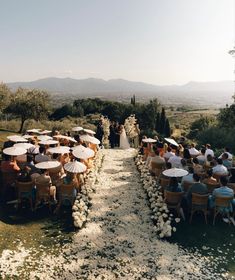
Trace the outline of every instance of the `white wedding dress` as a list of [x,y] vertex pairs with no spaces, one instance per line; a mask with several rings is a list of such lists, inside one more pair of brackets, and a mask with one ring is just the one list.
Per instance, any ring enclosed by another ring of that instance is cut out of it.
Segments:
[[123,149],[129,149],[130,147],[130,146],[126,133],[125,129],[123,128],[121,133],[120,136],[120,148]]

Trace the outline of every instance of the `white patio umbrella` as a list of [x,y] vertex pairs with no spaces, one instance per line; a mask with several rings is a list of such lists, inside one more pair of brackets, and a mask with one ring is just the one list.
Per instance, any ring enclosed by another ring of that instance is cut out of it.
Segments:
[[52,169],[60,166],[60,162],[56,161],[45,161],[43,162],[42,162],[35,164],[35,167],[39,169]]
[[17,143],[12,146],[15,147],[22,148],[27,150],[32,147],[34,147],[34,145],[29,143]]
[[7,136],[7,140],[8,139],[13,142],[28,142],[28,140],[21,136],[17,135],[10,135],[12,136]]
[[66,163],[64,166],[64,169],[69,172],[74,173],[81,173],[85,172],[87,168],[84,164],[77,161],[73,161],[73,162]]
[[9,148],[5,148],[3,151],[4,154],[12,156],[16,156],[23,155],[27,153],[27,150],[23,148],[15,147],[11,147]]
[[162,172],[163,174],[164,175],[168,177],[182,177],[187,175],[188,173],[189,172],[183,169],[177,168],[170,168],[172,169],[168,169]]
[[52,154],[65,154],[70,152],[70,148],[65,146],[58,146],[60,147],[49,148],[47,151]]
[[89,134],[93,134],[92,135],[96,134],[96,132],[92,130],[88,129],[83,129],[84,131],[85,132]]
[[41,129],[30,129],[25,131],[29,132],[27,133],[38,133],[39,134]]
[[42,130],[44,131],[40,131],[40,133],[41,135],[51,133],[53,131],[47,130]]
[[142,142],[147,143],[156,143],[157,141],[157,140],[150,138],[145,138],[147,139],[142,139]]
[[38,140],[43,141],[51,140],[54,139],[50,136],[46,135],[41,135],[37,136]]
[[60,143],[58,141],[54,140],[47,140],[43,141],[40,141],[39,144],[42,145],[54,145]]
[[96,145],[100,144],[100,140],[99,140],[96,138],[92,136],[88,135],[81,135],[80,138],[82,141],[88,142],[94,144],[98,144]]
[[54,138],[61,139],[65,139],[72,142],[76,143],[77,142],[74,138],[64,135],[55,135]]
[[34,139],[36,137],[33,135],[26,135],[28,134],[21,136],[26,139]]
[[77,158],[82,159],[87,159],[93,157],[95,154],[93,150],[89,148],[87,148],[81,145],[79,145],[75,147],[74,146],[72,154]]
[[173,145],[178,147],[179,146],[177,142],[173,139],[169,138],[164,138],[166,142],[167,142]]
[[77,127],[72,128],[72,131],[77,132],[79,132],[83,130],[83,128],[79,126]]

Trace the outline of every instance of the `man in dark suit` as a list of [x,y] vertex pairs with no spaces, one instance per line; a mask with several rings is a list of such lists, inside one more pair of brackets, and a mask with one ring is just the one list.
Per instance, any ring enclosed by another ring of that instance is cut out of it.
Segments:
[[115,140],[116,134],[114,122],[112,120],[110,127],[110,132],[109,139],[111,147],[112,148],[116,147],[115,146]]

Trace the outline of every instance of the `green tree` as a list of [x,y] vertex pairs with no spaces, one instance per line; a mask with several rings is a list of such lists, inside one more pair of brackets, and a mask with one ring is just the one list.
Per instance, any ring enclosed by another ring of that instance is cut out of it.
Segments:
[[156,117],[155,128],[155,129],[158,133],[160,129],[160,113],[158,112]]
[[160,134],[164,134],[165,125],[166,121],[166,116],[164,107],[162,107],[162,109],[160,117],[159,128],[159,132]]
[[164,130],[164,134],[166,137],[170,137],[171,135],[171,130],[169,120],[166,118]]
[[11,94],[11,90],[10,89],[6,84],[2,83],[0,83],[0,113],[2,113],[7,106],[8,106]]
[[31,119],[38,121],[48,116],[49,112],[49,98],[48,94],[44,91],[36,90],[37,89],[32,90],[28,90],[21,88],[19,88],[16,92],[16,93],[11,96],[11,99],[9,105],[5,108],[4,112],[7,113],[12,114],[20,118],[21,119],[21,123],[19,131],[21,133],[23,129],[24,124],[26,120]]

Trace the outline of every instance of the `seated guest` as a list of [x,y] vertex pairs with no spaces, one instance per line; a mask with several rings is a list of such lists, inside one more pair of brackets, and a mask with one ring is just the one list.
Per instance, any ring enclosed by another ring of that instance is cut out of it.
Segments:
[[[215,189],[212,194],[209,198],[209,204],[210,208],[213,208],[215,205],[215,199],[217,196],[228,197],[234,197],[234,191],[230,188],[227,186],[228,182],[228,180],[225,175],[220,178],[220,181],[221,187]],[[224,212],[228,213],[233,211],[233,206],[235,206],[235,200],[233,199],[232,198],[230,207],[226,208],[224,208],[220,209]],[[223,220],[226,222],[228,222],[228,220]]]
[[28,149],[28,153],[34,155],[40,154],[39,153],[39,145],[38,147],[37,143],[35,139],[33,139],[30,141],[32,145],[35,145],[33,146]]
[[206,148],[205,157],[207,157],[209,155],[213,156],[212,157],[213,159],[214,155],[214,151],[211,149],[211,145],[210,144],[206,144]]
[[181,168],[182,164],[181,166],[181,159],[182,159],[179,154],[179,150],[176,150],[176,151],[175,155],[169,158],[168,163],[169,161],[172,165],[172,168]]
[[188,167],[189,168],[185,159],[181,159],[181,168],[187,171],[188,171]]
[[200,165],[204,165],[205,161],[206,161],[205,152],[206,151],[203,147],[201,150],[200,156],[199,154],[197,157],[198,160]]
[[17,177],[17,181],[22,182],[28,182],[32,181],[30,175],[30,168],[26,166],[24,166],[22,170],[19,173]]
[[199,176],[196,174],[193,175],[194,182],[190,188],[189,189],[187,195],[187,200],[189,205],[191,205],[192,193],[200,194],[203,195],[208,193],[207,186],[204,184],[200,182],[200,176]]
[[45,187],[49,186],[50,191],[50,195],[52,199],[56,202],[56,187],[52,185],[51,177],[50,176],[48,170],[44,169],[41,170],[41,175],[37,176],[35,180],[35,184],[45,185]]
[[223,153],[218,157],[221,158],[222,158],[222,156],[225,152],[228,156],[228,160],[231,160],[232,162],[233,156],[230,152],[230,149],[227,147],[224,148],[224,153]]
[[230,169],[231,175],[229,178],[229,183],[235,183],[235,168],[234,167]]
[[66,163],[70,162],[70,157],[68,153],[64,153],[66,154],[61,155],[60,159],[60,163],[62,164],[63,167]]
[[206,160],[204,164],[205,167],[208,168],[212,168],[214,165],[213,161],[213,157],[209,154],[208,156],[207,154]]
[[222,153],[222,160],[223,166],[225,166],[229,171],[232,167],[232,161],[227,158],[229,157],[228,153],[224,153],[223,155]]
[[226,175],[224,176],[228,175],[228,171],[226,167],[224,166],[223,165],[222,159],[217,159],[217,164],[216,166],[212,168],[213,174],[215,174]]
[[183,152],[183,158],[186,160],[187,164],[191,164],[192,162],[192,158],[190,154],[189,149],[185,148]]
[[193,158],[193,164],[194,172],[195,174],[199,174],[199,176],[202,172],[203,174],[203,168],[199,163],[198,159],[197,158]]
[[35,156],[35,162],[38,163],[48,161],[50,160],[50,157],[49,156],[45,154],[45,148],[44,146],[40,146],[39,149],[39,154]]
[[193,156],[198,156],[199,155],[199,151],[195,148],[195,144],[191,144],[191,148],[189,150],[190,155]]
[[3,160],[1,162],[1,170],[3,173],[7,173],[10,172],[8,173],[14,172],[16,173],[20,171],[20,167],[18,165],[16,161],[16,157],[12,157],[8,155],[3,154]]
[[170,145],[167,149],[167,151],[168,152],[164,153],[163,157],[164,157],[166,161],[168,161],[170,157],[174,156],[176,154],[174,153],[173,153],[171,148]]
[[210,170],[207,170],[206,175],[207,176],[203,181],[203,183],[207,185],[207,184],[212,185],[216,184],[214,185],[217,185],[218,184],[216,179],[213,177],[213,173],[212,169],[208,169]]
[[168,187],[166,187],[166,190],[172,192],[182,192],[181,186],[180,185],[176,177],[172,177],[170,180]]
[[187,175],[183,176],[181,182],[181,186],[183,186],[184,182],[193,183],[194,183],[194,181],[193,177],[194,171],[193,167],[189,166],[188,168],[188,172],[189,172]]
[[149,168],[151,172],[153,170],[151,170],[152,168],[152,163],[162,164],[165,168],[165,159],[159,155],[159,151],[155,146],[153,153],[153,155],[148,157],[146,163],[146,164]]
[[[63,177],[63,184],[65,185],[69,185],[73,184],[75,189],[78,190],[80,189],[80,181],[79,183],[78,178],[75,173],[73,173],[67,172],[65,177]],[[76,193],[75,194],[76,196]]]
[[27,157],[27,161],[24,165],[24,166],[29,168],[29,174],[32,175],[34,173],[40,173],[40,170],[37,169],[34,164],[33,160],[33,156],[28,154]]

